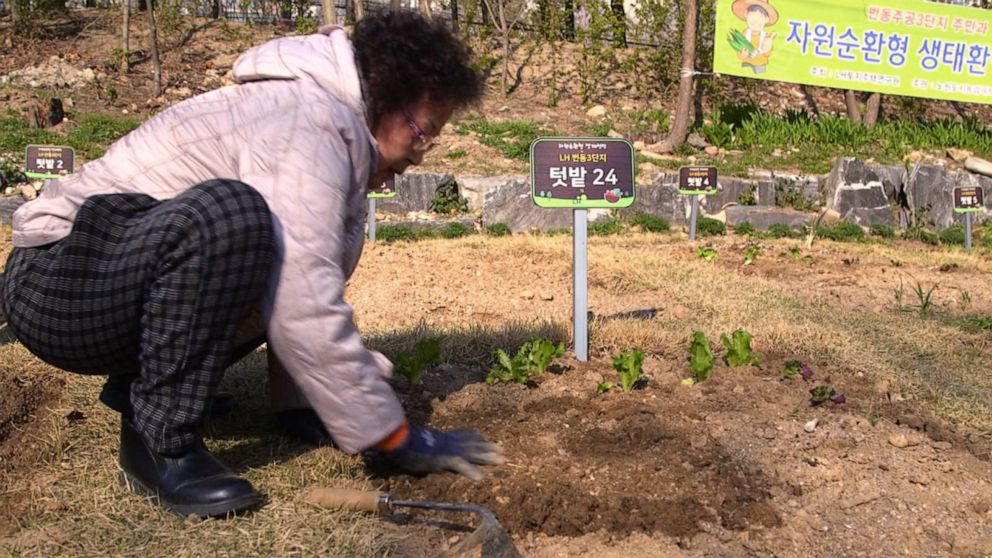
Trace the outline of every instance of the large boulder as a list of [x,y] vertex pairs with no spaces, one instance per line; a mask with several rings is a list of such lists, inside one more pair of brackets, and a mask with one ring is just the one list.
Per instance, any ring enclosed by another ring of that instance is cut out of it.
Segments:
[[499,223],[505,224],[513,232],[527,232],[533,230],[545,231],[572,227],[573,218],[572,210],[566,208],[558,209],[547,209],[536,206],[532,200],[530,184],[527,179],[520,177],[508,177],[505,181],[494,184],[485,194],[482,211],[482,226],[486,227]]
[[[771,205],[775,205],[775,191],[774,182],[770,180],[757,180],[727,177],[719,177],[718,182],[718,193],[702,196],[700,206],[705,213],[718,213],[724,207],[730,204]],[[747,197],[753,197],[753,203],[748,202]]]
[[924,225],[932,226],[938,229],[944,229],[955,223],[963,223],[964,219],[963,214],[953,212],[953,188],[958,187],[966,187],[977,186],[982,187],[985,193],[985,210],[972,215],[979,221],[992,216],[992,200],[989,196],[992,192],[992,178],[966,172],[954,172],[942,167],[931,165],[920,165],[914,174],[907,190],[908,202],[913,210],[917,212],[917,218],[922,220]]
[[522,177],[504,176],[481,177],[483,176],[456,176],[455,179],[458,185],[460,195],[466,199],[468,203],[468,208],[471,212],[482,208],[487,194],[500,186],[500,185],[513,180],[526,180]]
[[439,188],[455,181],[454,177],[450,174],[428,173],[417,173],[413,174],[405,174],[397,176],[395,186],[398,195],[391,198],[380,198],[376,200],[376,210],[385,213],[404,214],[415,211],[425,211],[429,210]]
[[683,224],[688,223],[689,197],[678,193],[677,188],[677,176],[670,173],[661,173],[655,176],[654,183],[647,185],[639,185],[635,187],[635,201],[633,205],[620,211],[622,215],[627,215],[634,212],[640,212],[657,216],[663,218],[673,224]]
[[846,184],[865,184],[873,182],[881,183],[884,194],[890,201],[900,201],[908,180],[908,174],[905,168],[899,165],[884,165],[873,163],[865,163],[857,159],[849,157],[839,157],[823,185],[823,194],[829,208],[830,201],[835,195],[837,189]]
[[809,221],[815,218],[815,215],[785,208],[756,206],[728,206],[725,211],[726,224],[732,227],[736,227],[745,222],[750,223],[755,229],[764,230],[775,224],[783,224],[793,228],[801,228]]

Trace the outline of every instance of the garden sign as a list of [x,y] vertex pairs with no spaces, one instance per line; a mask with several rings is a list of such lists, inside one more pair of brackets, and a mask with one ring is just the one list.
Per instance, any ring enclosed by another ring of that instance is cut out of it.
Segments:
[[587,301],[587,247],[588,208],[624,208],[634,203],[634,153],[632,145],[627,140],[612,138],[539,138],[530,145],[532,198],[535,204],[544,208],[573,208],[573,342],[577,361],[588,360]]
[[695,240],[699,205],[698,195],[714,195],[718,190],[718,176],[716,167],[680,167],[679,172],[679,178],[678,193],[691,196],[691,203],[689,233],[689,240]]
[[897,0],[718,0],[716,6],[716,29],[714,47],[714,73],[818,86],[967,102],[992,103],[990,27],[992,23],[992,11],[932,2]]
[[953,190],[953,204],[955,213],[964,213],[965,227],[965,246],[966,250],[970,251],[972,243],[972,213],[985,210],[983,190],[980,186],[971,186],[969,187],[955,187]]
[[376,199],[386,199],[395,197],[396,193],[395,186],[395,176],[394,179],[388,180],[377,188],[369,190],[367,194],[368,202],[368,217],[367,215],[368,225],[367,232],[369,241],[373,243],[376,239]]
[[26,168],[25,175],[31,178],[40,179],[58,178],[72,173],[74,166],[74,150],[70,147],[42,145],[29,145],[26,149]]

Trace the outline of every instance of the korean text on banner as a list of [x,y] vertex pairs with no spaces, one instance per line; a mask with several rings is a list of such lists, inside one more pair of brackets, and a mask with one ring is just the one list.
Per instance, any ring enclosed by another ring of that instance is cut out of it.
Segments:
[[992,103],[992,41],[990,37],[992,11],[914,0],[718,0],[713,71],[723,74],[819,86],[968,102]]

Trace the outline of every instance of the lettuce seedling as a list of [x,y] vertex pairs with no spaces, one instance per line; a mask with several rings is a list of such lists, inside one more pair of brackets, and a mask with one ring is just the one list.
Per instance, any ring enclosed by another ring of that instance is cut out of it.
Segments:
[[716,250],[710,247],[699,247],[697,250],[697,257],[698,257],[707,261],[710,261],[716,258],[718,254],[717,254]]
[[760,247],[757,245],[751,245],[744,249],[744,265],[748,265],[752,264],[757,257],[760,251]]
[[701,382],[707,380],[711,377],[712,369],[714,361],[714,357],[704,333],[699,331],[694,331],[689,350],[690,352],[690,368],[694,375],[694,382]]
[[545,374],[551,362],[564,354],[564,345],[562,341],[556,345],[551,341],[534,337],[527,343],[522,346],[520,351],[526,353],[529,370],[540,376]]
[[829,401],[838,404],[846,403],[846,398],[843,394],[839,394],[830,386],[826,384],[821,384],[810,390],[811,397],[810,402],[811,406],[816,406]]
[[628,353],[625,351],[612,359],[613,366],[619,375],[621,388],[623,392],[628,393],[633,390],[635,384],[640,380],[643,375],[643,371],[642,367],[644,359],[644,352],[639,349],[635,349]]
[[782,377],[785,379],[790,379],[799,375],[800,375],[803,365],[800,361],[790,361],[786,363],[786,364],[782,372]]
[[526,354],[519,352],[512,358],[502,349],[496,349],[494,355],[496,358],[496,362],[490,369],[485,381],[488,385],[492,385],[496,383],[507,383],[511,382],[522,383],[527,383],[530,379]]
[[615,385],[611,382],[607,381],[603,381],[597,385],[596,391],[597,395],[601,395],[612,389]]
[[729,366],[734,367],[748,365],[757,365],[759,362],[757,356],[752,353],[752,349],[750,345],[752,338],[751,334],[744,330],[738,330],[733,332],[730,340],[723,333],[721,336],[721,341],[728,353],[724,356],[724,362]]
[[413,354],[403,353],[398,354],[394,360],[394,370],[401,375],[407,378],[411,385],[416,385],[421,383],[422,374],[427,366],[435,363],[440,362],[440,342],[436,339],[428,339],[419,341],[415,344]]

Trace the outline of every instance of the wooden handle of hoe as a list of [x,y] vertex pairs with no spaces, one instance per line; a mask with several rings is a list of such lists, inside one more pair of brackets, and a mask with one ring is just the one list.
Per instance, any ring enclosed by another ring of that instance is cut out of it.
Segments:
[[380,501],[383,493],[375,491],[321,487],[311,487],[304,497],[305,501],[323,508],[357,511],[374,512],[380,511]]

